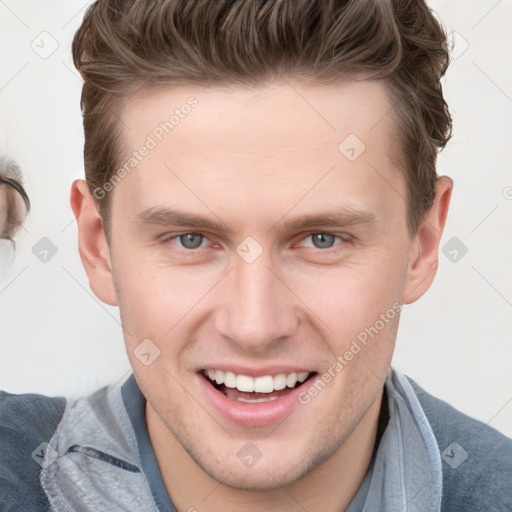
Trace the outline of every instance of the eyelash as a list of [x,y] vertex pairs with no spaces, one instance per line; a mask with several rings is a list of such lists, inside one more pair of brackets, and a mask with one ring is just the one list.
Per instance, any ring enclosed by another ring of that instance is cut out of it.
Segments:
[[[299,240],[302,241],[312,236],[312,235],[319,234],[333,236],[342,242],[338,244],[343,246],[351,242],[349,239],[338,234],[327,232],[319,231],[315,231],[306,234]],[[208,239],[208,237],[205,233],[199,232],[189,231],[178,233],[167,235],[163,240],[164,244],[170,243],[172,240],[177,239],[184,235],[191,234],[203,236],[204,239]],[[337,250],[335,246],[324,249],[321,249],[313,247],[309,247],[309,249],[312,249],[316,254],[321,253],[328,253]],[[190,254],[196,254],[206,249],[207,248],[201,247],[195,249],[179,248],[186,252]]]

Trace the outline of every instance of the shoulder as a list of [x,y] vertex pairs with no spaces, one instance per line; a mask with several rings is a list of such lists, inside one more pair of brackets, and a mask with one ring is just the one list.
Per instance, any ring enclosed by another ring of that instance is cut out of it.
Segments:
[[7,512],[17,510],[47,510],[47,503],[46,496],[39,482],[39,477],[42,466],[36,461],[41,457],[42,451],[53,435],[63,415],[66,405],[66,399],[62,397],[51,397],[43,395],[30,393],[22,394],[13,394],[0,390],[0,486],[2,490],[0,501],[0,509]]
[[472,510],[477,511],[484,511],[512,510],[512,440],[488,425],[459,411],[447,403],[429,394],[413,380],[407,377],[423,409],[435,436],[440,451],[443,475],[443,496],[442,509],[452,512]]

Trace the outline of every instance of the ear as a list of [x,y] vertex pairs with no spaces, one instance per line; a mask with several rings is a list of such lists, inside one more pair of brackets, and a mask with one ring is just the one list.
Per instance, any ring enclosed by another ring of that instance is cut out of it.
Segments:
[[101,301],[109,305],[116,306],[117,300],[112,273],[110,251],[105,234],[102,220],[96,206],[96,202],[90,192],[85,180],[75,180],[72,185],[70,201],[78,226],[79,249],[81,260],[88,277],[91,290]]
[[441,176],[435,184],[435,198],[429,211],[424,215],[412,244],[411,257],[402,302],[408,304],[414,302],[422,296],[430,287],[436,274],[438,265],[438,254],[440,242],[447,216],[453,186],[453,182],[448,176]]

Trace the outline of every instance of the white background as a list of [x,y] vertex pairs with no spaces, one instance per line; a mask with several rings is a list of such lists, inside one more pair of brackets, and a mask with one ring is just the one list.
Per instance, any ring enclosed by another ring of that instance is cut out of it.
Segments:
[[[0,287],[0,388],[14,393],[35,392],[51,395],[77,396],[123,378],[131,370],[125,352],[117,309],[101,304],[91,292],[78,255],[76,226],[69,204],[69,191],[72,180],[83,176],[83,138],[79,100],[81,80],[72,66],[70,55],[71,40],[88,3],[81,0],[0,0],[0,154],[12,156],[22,167],[33,210],[17,240],[18,247],[15,260]],[[440,158],[438,172],[452,177],[455,186],[442,246],[456,236],[469,251],[455,263],[441,252],[435,283],[423,298],[403,310],[394,362],[395,367],[413,377],[424,389],[512,437],[512,140],[512,70],[510,63],[512,8],[511,0],[438,0],[430,4],[438,12],[448,32],[457,31],[454,57],[445,82],[445,92],[454,120],[454,136]],[[31,250],[42,237],[48,237],[57,248],[55,256],[43,264]],[[47,57],[53,45],[59,45],[55,52]]]

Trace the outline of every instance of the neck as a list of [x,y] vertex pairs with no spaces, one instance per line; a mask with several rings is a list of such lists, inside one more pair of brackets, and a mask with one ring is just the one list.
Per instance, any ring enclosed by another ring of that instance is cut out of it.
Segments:
[[207,512],[222,510],[226,512],[235,512],[242,508],[248,512],[253,512],[269,509],[284,512],[301,510],[314,510],[318,512],[329,512],[345,510],[356,494],[368,470],[376,440],[378,421],[382,398],[382,393],[371,406],[347,439],[333,455],[304,477],[292,484],[275,489],[252,491],[231,488],[216,481],[203,471],[188,454],[151,407],[146,403],[146,419],[149,434],[166,489],[176,508],[180,512],[194,511]]

